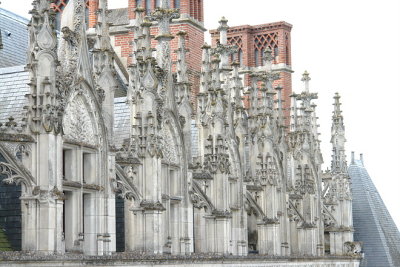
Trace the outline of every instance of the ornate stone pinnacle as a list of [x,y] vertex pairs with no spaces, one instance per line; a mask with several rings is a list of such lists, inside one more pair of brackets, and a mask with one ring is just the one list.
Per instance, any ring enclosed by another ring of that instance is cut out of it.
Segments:
[[303,73],[301,81],[309,81],[312,79],[309,77],[309,73],[307,71],[303,71],[305,72]]
[[222,17],[220,21],[219,20],[220,25],[218,29],[218,30],[220,33],[220,44],[225,45],[227,45],[227,31],[229,27],[227,24],[228,20],[224,17]]
[[342,97],[340,97],[339,93],[336,92],[334,98],[334,102],[333,106],[334,104],[333,118],[336,119],[334,118],[338,118],[340,117],[342,112],[340,106],[341,106],[340,99]]
[[228,20],[224,17],[222,17],[219,21],[220,26],[219,26],[218,30],[220,31],[221,30],[225,30],[223,29],[227,30],[229,27],[227,24]]
[[308,92],[309,92],[309,81],[312,79],[309,77],[309,73],[306,71],[305,71],[302,76],[301,82],[302,81],[303,81],[305,85],[305,91]]

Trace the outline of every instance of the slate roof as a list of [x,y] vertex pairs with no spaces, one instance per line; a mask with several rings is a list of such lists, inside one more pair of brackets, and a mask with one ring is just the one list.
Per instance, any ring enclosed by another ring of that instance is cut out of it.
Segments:
[[128,139],[130,135],[130,110],[128,105],[126,102],[126,97],[119,97],[114,99],[114,138],[115,144],[117,148],[121,148],[121,147],[124,142],[124,140]]
[[19,126],[22,122],[22,117],[24,112],[23,108],[27,103],[25,96],[29,91],[30,89],[28,85],[29,79],[29,73],[24,70],[24,66],[13,66],[15,67],[0,68],[0,123],[4,123],[8,121],[8,118],[12,116]]
[[27,25],[29,21],[28,19],[19,16],[15,14],[4,9],[0,8],[0,23],[1,41],[3,46],[0,50],[0,68],[21,65],[26,64],[27,57],[28,41],[28,34]]
[[353,195],[353,222],[355,230],[354,236],[354,240],[363,242],[363,250],[365,257],[362,261],[360,267],[400,267],[400,234],[384,203],[381,198],[368,173],[361,160],[353,160],[348,169],[350,177],[352,182],[351,186]]

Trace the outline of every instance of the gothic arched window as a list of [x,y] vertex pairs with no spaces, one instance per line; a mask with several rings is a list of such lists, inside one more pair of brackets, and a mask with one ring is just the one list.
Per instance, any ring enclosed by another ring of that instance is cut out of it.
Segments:
[[259,65],[259,52],[257,48],[254,50],[254,62],[256,67],[260,66]]
[[241,49],[239,49],[238,52],[238,59],[240,66],[242,66],[243,60],[243,53]]

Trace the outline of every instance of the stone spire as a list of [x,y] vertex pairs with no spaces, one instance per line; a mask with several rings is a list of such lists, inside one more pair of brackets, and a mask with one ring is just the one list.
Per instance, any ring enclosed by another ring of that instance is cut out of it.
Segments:
[[113,143],[114,127],[114,92],[117,87],[114,77],[116,74],[113,63],[114,59],[114,53],[111,47],[111,43],[109,33],[109,23],[107,22],[108,4],[108,0],[99,0],[98,15],[97,19],[95,40],[93,50],[93,67],[95,83],[95,87],[99,102],[102,103],[104,114],[105,122],[107,126],[110,143]]
[[340,96],[337,92],[334,97],[334,109],[332,119],[331,135],[332,151],[332,157],[331,168],[333,173],[345,173],[347,170],[347,164],[345,152],[345,141],[346,143],[345,134],[345,127],[343,121],[342,111],[341,110]]
[[31,88],[30,92],[27,96],[29,103],[27,107],[27,122],[30,127],[31,131],[35,133],[44,132],[50,133],[51,132],[59,133],[61,129],[61,110],[56,97],[58,93],[56,83],[57,79],[56,69],[58,64],[57,51],[57,39],[55,29],[55,14],[48,0],[33,1],[32,18],[29,25],[30,42],[29,47],[29,55],[27,68],[30,72],[31,80],[29,84]]
[[290,97],[291,99],[290,117],[290,132],[294,132],[297,130],[298,120],[298,116],[297,101],[296,99],[297,95],[293,93]]
[[192,106],[190,102],[191,94],[191,89],[187,74],[186,51],[185,40],[187,33],[183,31],[179,31],[177,34],[179,39],[178,41],[177,60],[177,82],[175,87],[176,89],[175,93],[178,106],[178,110],[180,118],[182,128],[184,136],[188,161],[191,162],[192,160],[192,150],[191,129],[191,125],[193,110]]
[[311,79],[308,72],[306,70],[303,74],[301,81],[305,82],[304,83],[304,90],[301,94],[297,95],[296,99],[301,101],[300,114],[300,121],[298,121],[299,125],[298,126],[303,130],[313,132],[312,117],[313,111],[314,113],[314,109],[312,106],[312,100],[316,99],[318,98],[317,93],[310,93],[309,88],[309,82]]
[[218,29],[220,33],[220,48],[223,48],[218,52],[220,52],[221,60],[221,67],[223,68],[228,66],[228,49],[226,49],[228,44],[227,39],[227,31],[229,28],[228,24],[228,20],[224,17],[223,16],[219,22],[220,25]]
[[309,92],[309,81],[312,79],[309,77],[309,73],[307,71],[303,71],[305,72],[303,73],[301,81],[305,83],[304,84],[305,92]]
[[175,98],[173,89],[171,85],[172,83],[172,72],[171,53],[170,42],[174,37],[170,32],[170,23],[172,19],[179,18],[179,13],[177,9],[170,9],[168,4],[168,0],[161,0],[161,7],[156,9],[151,15],[150,19],[158,22],[158,34],[155,38],[158,42],[156,50],[157,52],[157,62],[159,67],[164,71],[163,88],[166,94],[166,105],[172,110],[175,106]]
[[185,58],[186,52],[187,52],[185,44],[185,39],[187,35],[187,33],[183,31],[179,31],[177,34],[179,39],[178,43],[177,58],[178,58],[177,65],[177,82],[188,82],[187,71],[187,66]]
[[[22,236],[23,250],[34,250],[51,253],[59,253],[63,251],[62,236],[62,226],[59,220],[54,220],[61,217],[62,212],[63,194],[57,189],[62,187],[62,176],[59,170],[60,158],[62,154],[62,118],[64,110],[60,102],[62,97],[61,90],[58,80],[59,75],[57,71],[58,64],[57,49],[57,39],[55,29],[55,15],[49,0],[37,0],[32,2],[33,7],[31,11],[32,17],[28,26],[30,38],[27,69],[30,74],[30,93],[26,95],[28,101],[27,108],[27,124],[31,134],[35,141],[31,149],[41,156],[32,158],[32,165],[35,170],[32,175],[36,184],[35,188],[43,198],[40,202],[33,196],[27,196],[21,203],[27,212],[22,217],[22,225],[31,225],[25,229]],[[32,222],[40,220],[40,224],[32,224]]]
[[111,47],[109,35],[109,23],[107,22],[108,6],[108,1],[106,0],[100,0],[99,3],[97,12],[98,12],[97,22],[96,29],[96,35],[97,39],[95,45],[95,49],[108,50],[110,50]]

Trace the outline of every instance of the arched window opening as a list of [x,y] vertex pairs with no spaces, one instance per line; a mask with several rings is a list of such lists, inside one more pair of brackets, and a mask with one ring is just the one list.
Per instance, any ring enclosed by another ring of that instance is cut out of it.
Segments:
[[241,49],[239,49],[238,52],[238,60],[241,67],[243,63],[243,53]]
[[291,65],[290,60],[289,53],[289,49],[287,45],[286,48],[286,54],[285,52],[286,59],[286,63],[287,65]]
[[[8,177],[4,174],[0,173],[0,251],[17,251],[21,250],[22,241],[22,237],[21,233],[22,229],[22,223],[21,202],[20,198],[21,194],[21,185],[17,185],[13,184],[9,185],[2,182]],[[5,162],[6,164],[6,160],[0,152],[0,163]]]
[[116,197],[115,199],[115,203],[116,231],[116,252],[124,252],[125,250],[125,201],[124,199],[120,197]]
[[279,49],[277,45],[275,45],[274,48],[274,58],[277,63],[279,60]]
[[[98,184],[97,177],[97,164],[98,160],[97,151],[92,148],[78,146],[69,144],[65,144],[63,150],[62,168],[63,178],[63,192],[65,197],[63,205],[63,213],[62,217],[63,225],[63,233],[66,251],[72,251],[76,250],[76,241],[78,236],[78,241],[86,244],[85,242],[91,243],[97,238],[94,234],[92,215],[96,200],[94,190],[82,191],[78,185],[82,185],[83,189],[87,185],[93,185]],[[83,251],[93,249],[88,246],[84,246]]]
[[257,48],[254,50],[254,61],[255,67],[258,67],[259,65],[259,52]]

